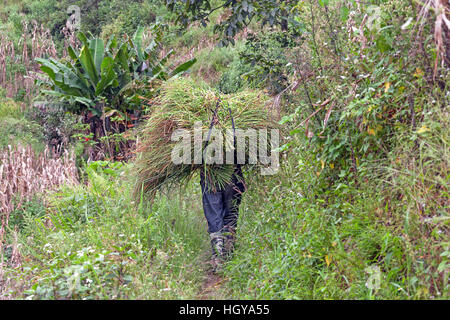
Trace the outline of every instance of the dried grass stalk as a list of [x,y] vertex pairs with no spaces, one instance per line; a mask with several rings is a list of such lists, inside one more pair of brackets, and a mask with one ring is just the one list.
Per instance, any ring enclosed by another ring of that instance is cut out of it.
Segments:
[[[35,72],[40,72],[39,66],[35,61],[36,58],[49,57],[57,57],[56,48],[49,29],[38,25],[34,20],[30,29],[27,22],[24,21],[22,36],[17,44],[18,50],[21,50],[21,53],[16,52],[14,41],[8,37],[6,33],[0,31],[0,86],[6,89],[6,97],[14,97],[20,89],[25,89],[25,96],[29,101],[35,93],[34,76]],[[19,72],[13,72],[12,65],[19,65],[25,69],[25,73]]]
[[450,16],[450,5],[448,1],[442,0],[425,0],[421,9],[417,20],[419,25],[418,31],[418,35],[422,33],[430,10],[434,11],[435,15],[434,28],[434,39],[436,46],[436,56],[433,74],[433,80],[437,76],[439,64],[443,67],[445,62],[450,67],[450,60],[449,62],[450,52],[449,38],[450,30],[450,19],[447,17]]
[[55,158],[47,148],[42,154],[36,154],[30,146],[25,147],[19,146],[14,148],[9,145],[6,150],[0,151],[0,216],[1,220],[0,237],[0,247],[3,242],[6,228],[8,224],[10,213],[21,206],[24,202],[29,200],[35,193],[43,193],[56,187],[63,184],[74,184],[78,183],[78,176],[74,156],[66,150],[61,157]]

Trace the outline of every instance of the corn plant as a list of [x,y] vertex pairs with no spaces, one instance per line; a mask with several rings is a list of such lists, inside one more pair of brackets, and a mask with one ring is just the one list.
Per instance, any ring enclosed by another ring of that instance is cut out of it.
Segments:
[[55,45],[50,34],[50,30],[34,22],[31,27],[25,22],[23,22],[22,35],[17,44],[7,33],[0,32],[0,87],[4,88],[7,97],[17,97],[22,94],[24,95],[19,99],[30,100],[34,96],[36,89],[34,82],[35,72],[39,70],[38,66],[35,62],[35,58],[48,57],[56,57],[56,51]]

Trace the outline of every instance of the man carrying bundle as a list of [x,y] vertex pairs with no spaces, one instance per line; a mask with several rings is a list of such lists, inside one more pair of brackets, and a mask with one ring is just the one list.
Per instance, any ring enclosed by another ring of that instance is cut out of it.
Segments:
[[[135,163],[135,183],[134,196],[137,202],[145,198],[152,201],[160,188],[169,188],[180,183],[186,183],[200,170],[203,207],[208,226],[213,252],[214,271],[220,269],[220,265],[232,251],[238,217],[238,210],[245,187],[241,167],[246,166],[250,171],[260,167],[262,176],[270,173],[279,167],[275,151],[279,143],[273,144],[272,138],[277,136],[277,124],[271,116],[267,106],[271,99],[264,92],[256,90],[245,90],[218,98],[218,93],[203,82],[199,83],[189,77],[164,81],[158,96],[154,98],[150,115],[140,132],[138,152]],[[204,140],[204,124],[207,119],[211,121],[205,147]],[[267,137],[267,131],[270,130],[270,146]],[[271,155],[267,155],[269,146]],[[236,119],[236,129],[233,115]],[[232,124],[233,131],[229,130]],[[215,138],[209,143],[211,137]],[[225,151],[225,163],[223,157]]]

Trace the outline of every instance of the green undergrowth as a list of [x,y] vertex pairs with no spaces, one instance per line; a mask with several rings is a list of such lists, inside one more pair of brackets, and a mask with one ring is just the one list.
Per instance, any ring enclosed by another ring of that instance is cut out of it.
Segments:
[[[222,274],[223,283],[214,296],[239,299],[448,299],[447,273],[448,268],[447,209],[444,198],[436,198],[419,213],[413,210],[418,197],[429,201],[433,198],[425,193],[438,185],[447,183],[428,171],[404,166],[398,157],[414,150],[419,163],[432,162],[437,169],[446,165],[448,136],[445,114],[437,112],[424,120],[424,126],[433,126],[433,130],[422,134],[417,150],[414,142],[404,144],[391,152],[386,162],[373,164],[373,168],[384,168],[386,174],[361,174],[359,184],[349,180],[324,190],[325,171],[320,172],[321,164],[309,151],[307,142],[298,137],[292,141],[296,148],[282,159],[282,169],[276,176],[260,178],[246,177],[249,189],[241,206],[235,253]],[[158,195],[152,204],[143,202],[137,208],[132,199],[130,185],[126,178],[133,166],[119,163],[94,162],[85,167],[84,183],[75,187],[65,187],[45,198],[45,202],[33,201],[24,209],[26,213],[11,219],[9,236],[19,249],[22,265],[20,269],[13,268],[13,247],[5,250],[9,265],[5,278],[11,279],[2,295],[8,297],[35,299],[193,299],[198,298],[209,269],[206,262],[210,255],[205,223],[201,208],[200,187],[195,179],[185,189]]]
[[[22,268],[14,269],[13,257],[9,257],[5,279],[11,279],[2,294],[5,298],[48,299],[194,299],[199,292],[205,273],[205,253],[207,249],[207,234],[200,207],[199,188],[191,184],[184,190],[157,197],[153,204],[136,206],[132,200],[129,185],[124,178],[130,168],[119,163],[93,162],[86,169],[85,183],[75,187],[66,187],[46,197],[46,213],[42,215],[41,210],[32,209],[40,215],[24,214],[10,225],[9,237],[17,239],[15,246],[19,249],[22,260]],[[189,198],[180,195],[189,193]]]
[[235,255],[226,268],[225,275],[229,281],[223,290],[226,295],[240,299],[449,299],[448,279],[449,261],[447,185],[448,187],[448,114],[437,108],[424,119],[422,127],[431,129],[412,140],[409,134],[399,138],[400,145],[391,151],[384,162],[366,163],[367,169],[359,174],[358,183],[351,179],[330,186],[326,184],[327,172],[322,163],[310,153],[307,140],[295,139],[291,143],[296,146],[282,165],[282,169],[276,176],[252,182],[242,204]]
[[19,104],[9,99],[1,100],[0,98],[0,150],[10,145],[14,146],[19,144],[24,145],[30,145],[37,151],[41,151],[45,148],[43,129],[39,124],[26,118],[21,109]]

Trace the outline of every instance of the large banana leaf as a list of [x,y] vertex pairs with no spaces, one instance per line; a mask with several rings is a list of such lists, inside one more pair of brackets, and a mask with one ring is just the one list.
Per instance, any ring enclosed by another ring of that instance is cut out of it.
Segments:
[[71,59],[75,62],[78,60],[78,56],[75,51],[73,47],[69,45],[68,49],[68,53]]
[[120,71],[118,74],[118,79],[121,87],[125,86],[128,83],[132,81],[132,76],[130,72],[129,55],[129,51],[126,43],[123,43],[118,50],[118,51],[115,56],[114,60],[115,64]]
[[79,60],[84,70],[89,77],[89,80],[94,89],[95,88],[96,88],[99,78],[96,69],[93,57],[90,49],[85,45],[84,45],[81,50],[79,58]]
[[56,96],[61,98],[64,100],[72,100],[80,103],[88,107],[91,107],[95,105],[95,103],[90,99],[83,97],[76,96],[59,92],[54,90],[41,90],[41,93],[44,93],[50,95]]
[[76,74],[69,68],[63,64],[53,59],[41,59],[39,57],[36,61],[41,64],[41,70],[50,78],[53,83],[53,85],[57,87],[68,94],[82,96],[82,91],[86,89],[85,87]]
[[170,50],[161,60],[151,63],[150,61],[150,66],[152,67],[148,69],[147,74],[149,76],[154,76],[158,74],[160,78],[164,79],[168,78],[168,76],[166,72],[161,72],[163,69],[169,57],[173,54],[173,50]]
[[117,75],[114,69],[114,60],[110,57],[105,57],[101,65],[101,79],[97,85],[95,94],[100,95],[109,85],[118,86]]
[[132,41],[135,47],[135,48],[138,58],[139,61],[145,61],[144,54],[142,47],[143,39],[144,27],[140,26],[139,26],[134,35]]
[[86,36],[83,32],[79,32],[77,35],[78,38],[82,43],[83,44],[87,46],[88,46],[88,40]]
[[108,40],[107,44],[106,45],[105,54],[110,55],[108,56],[113,56],[113,51],[117,46],[118,44],[115,35],[112,35]]
[[102,39],[98,38],[93,38],[95,39],[90,40],[89,45],[90,50],[92,54],[96,72],[98,75],[101,69],[101,65],[103,61],[104,55],[104,43]]
[[128,49],[126,44],[125,43],[121,45],[116,54],[114,59],[116,64],[118,64],[124,71],[128,71],[129,73],[129,54]]

